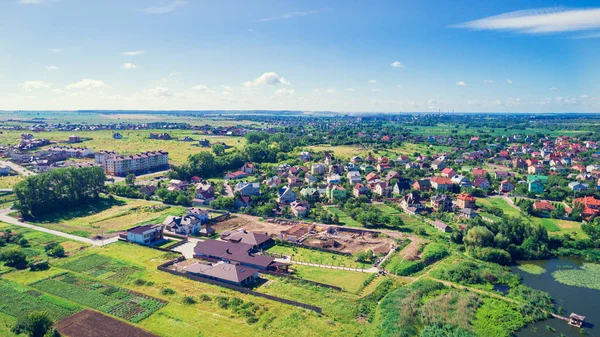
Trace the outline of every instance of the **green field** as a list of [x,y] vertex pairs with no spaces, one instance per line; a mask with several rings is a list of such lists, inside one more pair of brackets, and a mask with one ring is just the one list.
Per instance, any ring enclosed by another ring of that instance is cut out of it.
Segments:
[[276,245],[268,249],[268,252],[282,255],[291,256],[293,261],[330,265],[341,266],[355,268],[369,267],[371,265],[355,262],[355,257],[338,254],[325,252],[299,247],[292,247]]
[[364,227],[360,223],[353,219],[337,207],[335,206],[325,206],[327,207],[323,207],[332,214],[337,215],[339,220],[341,224],[352,227]]
[[14,187],[17,183],[23,180],[22,176],[20,175],[9,175],[7,176],[0,176],[0,189],[10,189]]
[[184,208],[180,207],[158,205],[158,204],[143,200],[137,200],[118,198],[104,198],[97,202],[92,204],[73,207],[64,211],[60,211],[36,217],[31,223],[52,229],[84,237],[91,237],[104,234],[117,232],[137,225],[162,222],[168,215],[179,215],[184,213]]
[[[100,131],[85,131],[75,133],[83,139],[89,139],[75,145],[77,146],[88,147],[95,151],[106,150],[112,150],[124,155],[137,153],[145,151],[152,151],[161,150],[169,152],[169,159],[172,164],[181,164],[185,162],[190,154],[198,153],[204,151],[210,151],[211,149],[198,146],[198,140],[206,138],[212,143],[217,142],[223,142],[231,146],[243,146],[246,138],[240,137],[214,136],[208,135],[196,134],[191,130],[167,130],[173,139],[171,140],[159,140],[149,139],[149,133],[153,133],[165,132],[165,130],[125,130],[119,132],[123,135],[123,139],[112,139],[113,131],[107,130]],[[42,132],[34,133],[35,137],[48,139],[61,145],[74,145],[64,143],[73,132],[67,132],[54,131],[50,132]],[[0,144],[8,144],[10,145],[19,143],[21,131],[7,131],[0,135]],[[191,137],[195,141],[187,142],[179,141],[185,136]]]
[[515,216],[520,217],[521,215],[520,211],[514,208],[510,205],[502,198],[477,198],[477,206],[484,207],[498,207],[503,211],[505,215],[511,216]]
[[341,287],[346,291],[354,293],[359,290],[364,281],[369,277],[369,273],[358,272],[342,270],[324,268],[301,265],[292,265],[295,272],[294,276],[304,279]]
[[377,149],[370,147],[365,147],[357,145],[341,145],[337,146],[321,145],[311,146],[307,147],[308,150],[316,152],[323,151],[333,152],[335,156],[348,159],[354,156],[358,156],[363,157],[367,156],[369,152],[375,157],[384,156],[391,158],[389,159],[395,158],[401,155],[406,155],[414,159],[415,158],[414,153],[418,153],[424,155],[427,153],[442,153],[450,150],[450,147],[425,144],[406,143],[399,147],[387,149]]

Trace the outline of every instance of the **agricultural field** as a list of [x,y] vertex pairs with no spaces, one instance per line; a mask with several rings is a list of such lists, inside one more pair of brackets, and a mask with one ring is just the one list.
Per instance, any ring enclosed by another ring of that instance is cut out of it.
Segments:
[[346,291],[353,293],[357,292],[368,277],[369,277],[370,273],[359,272],[343,270],[323,268],[303,265],[293,265],[292,268],[295,271],[294,276],[308,280],[322,283],[341,287]]
[[325,207],[324,207],[327,211],[334,215],[337,215],[339,220],[341,224],[352,227],[365,227],[357,221],[353,219],[337,207],[335,206],[327,206]]
[[114,233],[138,225],[161,222],[169,215],[179,215],[184,213],[184,208],[180,207],[160,205],[155,203],[143,200],[124,199],[119,197],[112,199],[108,198],[104,198],[93,204],[84,205],[73,207],[67,210],[52,213],[36,217],[31,223],[48,228],[84,237],[93,237],[97,235],[103,235]]
[[335,146],[323,145],[309,146],[307,149],[314,152],[325,151],[332,152],[336,157],[349,159],[354,156],[366,157],[370,152],[374,157],[383,156],[389,157],[390,159],[395,158],[401,155],[406,155],[413,159],[415,158],[414,154],[418,153],[422,155],[428,154],[441,153],[449,151],[451,147],[425,144],[406,143],[399,147],[387,149],[378,149],[356,145],[341,145]]
[[369,268],[370,264],[364,264],[356,262],[354,257],[340,254],[331,253],[299,247],[275,245],[268,249],[267,252],[272,253],[289,256],[292,258],[292,261],[296,261],[319,264],[341,266],[353,268],[360,268],[364,267]]
[[[123,139],[112,139],[113,130],[102,130],[100,131],[83,131],[75,133],[84,141],[75,145],[66,143],[66,141],[73,132],[64,132],[56,131],[35,133],[35,137],[45,138],[58,143],[57,145],[77,146],[90,148],[95,151],[106,150],[111,150],[125,155],[137,153],[145,151],[152,151],[161,150],[169,152],[169,161],[173,164],[181,164],[185,162],[190,154],[198,153],[204,151],[211,151],[211,148],[206,148],[198,146],[198,140],[206,138],[212,143],[217,142],[222,142],[234,147],[243,146],[246,138],[240,137],[214,136],[198,134],[194,134],[195,131],[189,130],[166,130],[171,136],[173,140],[161,140],[149,139],[149,133],[156,133],[165,132],[165,130],[124,130],[119,132],[123,135]],[[0,137],[0,144],[7,144],[11,145],[19,142],[21,131],[5,131]],[[191,137],[194,141],[188,142],[179,141],[185,136]]]

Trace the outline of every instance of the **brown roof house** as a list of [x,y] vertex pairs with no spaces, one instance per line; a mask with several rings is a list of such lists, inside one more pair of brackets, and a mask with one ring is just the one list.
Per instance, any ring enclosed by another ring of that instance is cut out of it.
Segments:
[[254,249],[260,249],[270,245],[274,243],[270,235],[253,232],[247,231],[244,229],[234,231],[226,231],[221,234],[221,239],[231,242],[236,243],[241,243],[248,244],[252,245]]
[[184,271],[189,274],[196,276],[239,286],[247,286],[253,284],[258,277],[258,269],[220,261],[215,263],[203,263],[199,262],[183,267]]
[[211,261],[221,261],[229,263],[236,263],[240,265],[261,270],[277,270],[281,268],[286,268],[287,264],[276,262],[274,258],[263,255],[252,253],[253,245],[244,243],[237,243],[209,239],[202,242],[198,242],[194,249],[194,257]]

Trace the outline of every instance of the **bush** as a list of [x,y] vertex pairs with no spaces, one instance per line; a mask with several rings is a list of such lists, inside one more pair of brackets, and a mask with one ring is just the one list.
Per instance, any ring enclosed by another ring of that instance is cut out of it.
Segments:
[[182,301],[184,304],[191,305],[196,303],[196,300],[191,296],[185,296]]
[[174,290],[170,288],[165,288],[161,290],[161,294],[166,295],[174,295],[176,293],[175,290]]
[[200,300],[203,302],[207,302],[211,301],[211,297],[210,296],[206,294],[202,294],[201,296],[200,294]]
[[38,262],[30,262],[28,266],[30,269],[30,271],[37,271],[48,270],[50,267],[48,262],[46,261],[42,261]]
[[432,243],[427,245],[423,251],[422,258],[426,264],[430,264],[440,260],[449,255],[449,253],[446,247],[440,244],[436,243]]

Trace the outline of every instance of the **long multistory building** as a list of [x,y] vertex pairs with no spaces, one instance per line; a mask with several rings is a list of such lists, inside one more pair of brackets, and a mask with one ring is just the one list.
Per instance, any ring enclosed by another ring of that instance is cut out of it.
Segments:
[[169,168],[168,157],[168,152],[160,151],[145,152],[132,155],[119,155],[115,152],[100,151],[96,155],[95,161],[103,166],[104,170],[107,175],[120,176],[125,176],[130,173],[141,174],[161,170],[165,170]]

